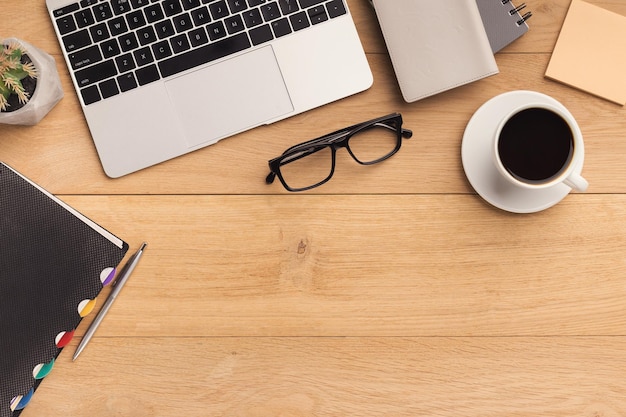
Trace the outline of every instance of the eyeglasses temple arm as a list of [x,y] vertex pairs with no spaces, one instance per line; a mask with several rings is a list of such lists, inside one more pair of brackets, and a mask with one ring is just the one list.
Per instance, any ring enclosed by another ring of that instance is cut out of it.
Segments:
[[[411,138],[413,134],[412,130],[401,128],[401,136],[407,139]],[[384,122],[381,122],[377,124],[390,130],[396,130],[396,127],[392,126],[389,125]]]
[[283,155],[293,151],[300,148],[306,148],[311,146],[325,144],[323,145],[329,144],[337,138],[342,137],[348,132],[350,131],[350,128],[345,128],[325,135],[293,146],[284,151]]

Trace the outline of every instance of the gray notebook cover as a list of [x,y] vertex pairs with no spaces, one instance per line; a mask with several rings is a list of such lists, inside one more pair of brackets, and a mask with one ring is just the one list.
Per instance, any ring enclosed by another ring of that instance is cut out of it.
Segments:
[[493,53],[496,53],[527,32],[529,28],[526,22],[532,13],[527,11],[522,14],[522,10],[526,8],[523,2],[517,7],[510,1],[496,0],[476,0],[480,13]]

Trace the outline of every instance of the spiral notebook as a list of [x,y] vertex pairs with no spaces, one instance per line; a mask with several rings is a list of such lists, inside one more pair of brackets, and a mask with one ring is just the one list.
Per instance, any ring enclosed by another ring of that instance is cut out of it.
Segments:
[[526,10],[526,4],[522,3],[516,6],[509,0],[476,0],[480,13],[493,53],[496,53],[526,33],[529,29],[527,21],[532,15],[532,12]]
[[81,319],[94,308],[97,294],[114,278],[116,268],[128,249],[127,244],[3,163],[0,163],[0,417],[17,417],[28,403],[44,377],[52,370],[55,360],[63,348],[71,339]]

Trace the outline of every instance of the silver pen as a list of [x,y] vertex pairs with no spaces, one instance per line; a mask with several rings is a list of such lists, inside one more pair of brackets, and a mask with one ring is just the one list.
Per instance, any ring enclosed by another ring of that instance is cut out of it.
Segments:
[[78,346],[73,356],[74,361],[84,349],[101,323],[113,303],[129,277],[135,268],[142,255],[147,244],[145,241],[141,246],[129,259],[120,272],[116,280],[112,285],[112,290],[102,307],[86,332],[82,340]]

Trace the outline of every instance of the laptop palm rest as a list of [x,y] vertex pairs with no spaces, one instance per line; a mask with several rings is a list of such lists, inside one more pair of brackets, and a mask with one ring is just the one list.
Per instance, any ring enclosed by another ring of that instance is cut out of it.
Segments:
[[263,124],[293,111],[294,109],[271,45],[227,60],[216,65],[212,65],[165,82],[172,105],[173,112],[177,115],[185,135],[187,145],[191,148],[216,142],[220,139],[241,131]]

